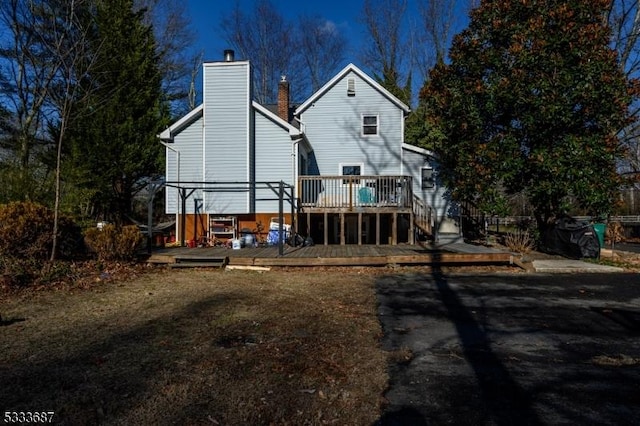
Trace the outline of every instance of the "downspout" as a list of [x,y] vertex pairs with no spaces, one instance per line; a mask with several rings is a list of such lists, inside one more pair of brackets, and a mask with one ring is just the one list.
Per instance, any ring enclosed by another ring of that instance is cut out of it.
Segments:
[[291,159],[292,171],[292,184],[295,187],[294,198],[297,198],[297,190],[298,192],[297,183],[297,178],[299,175],[296,165],[297,161],[297,151],[299,144],[304,138],[297,138],[292,141]]
[[297,180],[299,176],[298,164],[299,153],[299,144],[304,138],[305,127],[298,117],[293,117],[300,125],[300,132],[295,139],[292,140],[291,162],[292,166],[292,183],[293,187],[292,192],[292,203],[291,207],[292,219],[292,225],[294,225],[294,221],[295,219],[295,226],[292,226],[292,231],[298,233],[298,226],[297,219],[296,201],[299,197],[299,186]]
[[[176,194],[178,195],[176,200],[177,204],[176,225],[176,242],[182,237],[181,234],[179,224],[181,219],[180,216],[180,202],[179,198],[180,188],[180,166],[181,162],[180,157],[180,151],[173,147],[169,144],[163,141],[160,141],[160,144],[164,146],[166,149],[171,151],[175,153],[177,158],[177,185]],[[182,221],[186,220],[183,216]],[[166,158],[168,156],[165,154]]]
[[292,232],[298,232],[298,227],[296,209],[296,201],[298,198],[298,192],[299,190],[297,182],[297,178],[299,175],[296,165],[297,163],[297,149],[300,142],[304,139],[301,137],[293,140],[292,142],[291,165],[292,163],[292,182],[293,188],[292,192],[291,209]]
[[401,129],[400,160],[400,176],[403,176],[404,170],[404,153],[403,144],[405,143],[404,134],[405,133],[406,119],[407,117],[402,110],[400,112],[402,125]]
[[[300,136],[293,140],[292,145],[292,178],[295,191],[294,192],[294,198],[298,198],[298,189],[297,180],[299,173],[296,167],[296,161],[297,159],[296,152],[300,142],[304,139],[304,136]],[[305,124],[297,117],[292,118],[297,121],[300,125],[300,135],[304,135],[306,128]]]

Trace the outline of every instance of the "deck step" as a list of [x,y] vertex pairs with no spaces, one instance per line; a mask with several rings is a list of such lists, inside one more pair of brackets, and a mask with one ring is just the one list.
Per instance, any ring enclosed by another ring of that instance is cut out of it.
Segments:
[[174,269],[185,268],[183,269],[192,268],[215,268],[220,269],[225,267],[225,264],[221,263],[205,262],[181,262],[179,263],[168,264],[169,268]]
[[462,236],[457,233],[453,233],[446,232],[442,233],[437,234],[437,242],[441,244],[443,244],[460,243],[464,241]]
[[194,268],[199,267],[222,268],[227,265],[229,260],[228,257],[217,257],[187,256],[180,256],[175,258],[175,263],[168,264],[172,268]]

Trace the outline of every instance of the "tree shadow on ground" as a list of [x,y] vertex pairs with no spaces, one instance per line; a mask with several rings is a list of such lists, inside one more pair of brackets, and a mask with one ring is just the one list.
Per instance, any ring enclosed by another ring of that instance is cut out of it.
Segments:
[[460,340],[464,357],[474,371],[483,402],[488,415],[497,425],[527,424],[532,425],[540,424],[538,417],[532,406],[531,398],[513,379],[507,368],[493,350],[491,345],[491,341],[486,331],[476,320],[457,294],[449,285],[448,279],[437,264],[433,269],[433,277],[442,302],[446,308],[449,317],[454,324]]
[[376,285],[379,303],[379,316],[384,332],[383,347],[390,351],[411,351],[414,357],[406,364],[390,363],[390,386],[385,396],[389,402],[387,413],[408,406],[420,412],[426,422],[436,424],[630,424],[640,415],[640,402],[637,391],[640,380],[640,347],[636,338],[638,331],[638,313],[632,305],[638,296],[638,277],[631,274],[608,276],[606,280],[596,274],[551,276],[531,275],[448,275],[436,266],[429,274],[423,272],[387,275],[378,278]]
[[[449,383],[442,383],[443,389],[451,389],[451,395],[447,398],[452,407],[440,407],[441,410],[453,412],[458,410],[457,404],[466,404],[465,410],[478,410],[468,422],[480,421],[498,425],[511,425],[515,424],[538,425],[540,421],[532,405],[531,395],[526,392],[516,383],[508,369],[492,348],[491,340],[484,326],[475,319],[471,311],[463,302],[457,293],[449,284],[449,280],[441,268],[436,265],[432,270],[432,288],[425,299],[425,294],[404,295],[411,301],[406,305],[395,305],[392,309],[401,311],[400,315],[434,315],[448,320],[455,329],[461,352],[461,357],[471,369],[475,378],[475,383],[471,385],[467,382]],[[412,406],[394,407],[393,402],[380,419],[381,425],[408,424],[396,421],[408,413],[414,418],[414,424],[427,424],[432,420],[444,420],[424,411],[424,407]],[[475,401],[464,401],[462,394],[474,394]],[[428,400],[430,395],[414,395],[415,399]],[[460,414],[453,414],[453,418],[461,418]],[[438,368],[432,364],[430,368]]]

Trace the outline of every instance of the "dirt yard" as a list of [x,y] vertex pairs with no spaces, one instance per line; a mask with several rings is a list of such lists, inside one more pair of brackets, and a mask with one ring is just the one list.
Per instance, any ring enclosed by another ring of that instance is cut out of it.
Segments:
[[380,415],[381,397],[388,382],[386,353],[380,349],[381,329],[376,317],[374,280],[357,269],[331,269],[305,273],[277,270],[262,274],[256,272],[191,270],[150,273],[125,282],[102,282],[87,289],[31,292],[4,297],[0,305],[0,410],[14,412],[55,411],[54,424],[268,424],[372,424]]
[[636,424],[640,413],[640,343],[640,277],[637,273],[568,275],[530,274],[516,267],[490,267],[437,270],[416,267],[275,269],[268,272],[207,270],[159,271],[113,279],[117,274],[103,273],[79,286],[62,285],[53,289],[0,294],[0,413],[53,411],[55,424],[320,425],[532,424]]

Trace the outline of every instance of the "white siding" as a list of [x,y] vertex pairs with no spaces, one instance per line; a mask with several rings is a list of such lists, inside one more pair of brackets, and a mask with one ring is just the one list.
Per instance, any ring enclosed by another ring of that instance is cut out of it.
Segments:
[[[180,182],[201,182],[203,174],[202,158],[203,126],[203,118],[200,117],[179,133],[174,137],[174,141],[171,145],[174,149],[180,152],[180,174],[179,178]],[[166,147],[166,178],[168,182],[173,182],[178,181],[177,170],[177,154]],[[166,214],[177,214],[180,203],[176,188],[166,187]],[[194,194],[187,200],[186,211],[188,213],[193,212],[193,198],[201,198],[201,194]]]
[[[288,130],[278,125],[260,112],[255,112],[256,164],[256,182],[274,182],[281,181],[292,184],[293,175],[292,170],[292,142]],[[256,194],[256,211],[260,213],[278,212],[278,201],[260,201],[259,198],[275,198],[279,196],[270,189],[257,189]],[[290,211],[290,204],[285,202],[284,207],[285,212]]]
[[[367,82],[352,71],[349,72],[302,113],[300,118],[304,124],[307,137],[313,147],[320,174],[325,175],[339,175],[338,164],[343,163],[364,163],[364,175],[401,175],[401,151],[404,119],[402,110]],[[378,115],[378,135],[362,136],[362,115]],[[355,79],[355,96],[347,96],[348,79]]]
[[[204,162],[204,174],[201,179],[210,182],[249,182],[251,175],[251,170],[249,158],[252,141],[252,120],[250,72],[249,62],[217,62],[204,64],[204,91],[203,97],[204,107],[204,136],[206,143],[201,160]],[[249,212],[249,192],[215,192],[205,194],[205,212],[217,214],[236,214]]]

